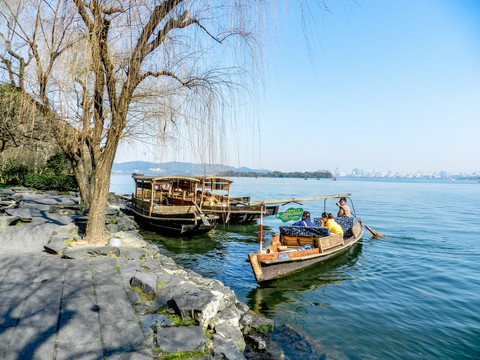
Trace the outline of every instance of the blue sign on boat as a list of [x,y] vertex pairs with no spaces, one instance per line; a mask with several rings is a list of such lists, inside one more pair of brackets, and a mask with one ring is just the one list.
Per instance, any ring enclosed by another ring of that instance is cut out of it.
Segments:
[[278,259],[285,259],[289,258],[289,254],[287,253],[283,254],[279,254]]

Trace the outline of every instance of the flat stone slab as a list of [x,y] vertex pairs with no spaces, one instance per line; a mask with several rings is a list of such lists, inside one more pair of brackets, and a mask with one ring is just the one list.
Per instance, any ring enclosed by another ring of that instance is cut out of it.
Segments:
[[16,216],[0,216],[0,228],[2,228],[14,225],[16,224],[16,222],[20,220],[20,217]]
[[112,249],[115,253],[115,248],[104,246],[94,246],[90,247],[70,248],[63,252],[63,257],[70,259],[81,259],[97,257],[107,256]]
[[166,327],[161,327],[157,329],[157,343],[163,353],[167,354],[191,351],[204,351],[207,344],[207,340],[202,326],[192,326]]
[[140,318],[141,323],[143,328],[153,328],[169,326],[174,324],[172,320],[165,315],[161,314],[147,314],[145,315],[141,315]]
[[22,222],[31,222],[32,220],[32,213],[30,209],[26,208],[18,208],[14,209],[6,209],[6,213],[11,216],[15,216],[19,218]]
[[44,246],[45,251],[52,254],[56,255],[60,255],[69,247],[62,241],[53,241],[55,242],[51,242]]
[[145,340],[145,336],[140,326],[137,321],[128,321],[124,322],[121,322],[103,325],[103,335],[105,354],[107,357],[117,353],[130,352],[145,349],[147,346]]

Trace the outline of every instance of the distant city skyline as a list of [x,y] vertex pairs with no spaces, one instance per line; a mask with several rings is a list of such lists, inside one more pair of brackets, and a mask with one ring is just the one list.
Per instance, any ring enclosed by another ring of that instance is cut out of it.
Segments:
[[[350,1],[340,2],[327,1],[328,10],[317,16],[315,24],[307,21],[310,49],[306,44],[298,10],[288,3],[284,14],[279,14],[278,46],[267,53],[264,91],[259,94],[253,117],[238,120],[237,128],[219,136],[227,136],[226,148],[217,152],[215,161],[237,167],[266,168],[282,171],[314,171],[322,169],[349,171],[356,168],[373,169],[379,172],[415,173],[420,172],[476,173],[480,170],[477,159],[480,152],[480,23],[480,2],[472,0],[440,2],[436,0],[394,2],[378,0],[363,3]],[[213,154],[202,154],[181,142],[176,146],[158,147],[122,144],[116,161],[143,159],[155,161],[179,161],[196,162],[212,158]]]
[[[205,172],[214,174],[225,171],[250,172],[264,173],[269,172],[278,172],[278,169],[241,167],[235,168],[225,164],[208,164],[181,162],[169,162],[163,163],[147,162],[143,161],[138,161],[119,163],[114,164],[112,173],[125,173],[130,174],[134,172],[138,172],[148,174],[168,174],[173,173],[177,174],[192,173],[198,175]],[[480,179],[480,171],[469,173],[464,172],[458,173],[452,173],[444,170],[427,172],[419,170],[414,172],[381,171],[355,168],[347,171],[337,168],[333,170],[329,169],[316,169],[315,171],[299,170],[297,172],[302,173],[324,171],[329,171],[334,177],[372,177],[407,178],[427,178],[438,179],[459,178]]]

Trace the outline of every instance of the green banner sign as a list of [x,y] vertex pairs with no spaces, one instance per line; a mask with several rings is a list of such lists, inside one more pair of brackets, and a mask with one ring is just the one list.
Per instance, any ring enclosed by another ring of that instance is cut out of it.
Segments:
[[290,208],[286,210],[287,211],[277,213],[275,218],[279,218],[282,222],[286,223],[286,222],[294,220],[295,221],[299,220],[301,217],[303,212],[303,208]]

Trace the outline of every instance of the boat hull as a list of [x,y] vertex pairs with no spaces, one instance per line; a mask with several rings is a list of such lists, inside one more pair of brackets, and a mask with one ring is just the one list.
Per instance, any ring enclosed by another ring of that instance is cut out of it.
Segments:
[[278,246],[284,243],[279,234],[276,234],[272,239],[272,245],[266,249],[261,254],[259,251],[249,254],[249,260],[257,282],[262,282],[276,279],[328,260],[340,255],[356,244],[363,234],[363,224],[359,220],[352,228],[352,236],[347,239],[341,239],[338,235],[333,235],[322,238],[309,237],[305,238],[298,237],[296,240],[299,248],[304,245],[312,244],[312,249],[284,252],[278,251]]
[[193,213],[186,213],[154,214],[154,216],[149,216],[128,205],[127,209],[134,217],[135,221],[143,228],[157,232],[160,234],[177,237],[184,236],[192,236],[202,234],[214,229],[217,224],[217,218],[214,216],[206,216],[202,219],[200,215]]

